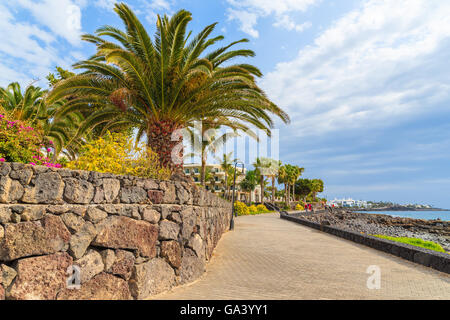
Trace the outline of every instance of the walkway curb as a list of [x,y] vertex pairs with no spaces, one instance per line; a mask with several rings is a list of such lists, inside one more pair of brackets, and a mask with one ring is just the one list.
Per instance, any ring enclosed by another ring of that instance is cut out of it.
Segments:
[[320,224],[287,214],[281,214],[280,218],[328,233],[338,237],[342,238],[391,254],[421,265],[432,268],[436,270],[450,274],[450,255],[406,244],[400,243],[378,238],[364,234],[349,231],[338,228]]

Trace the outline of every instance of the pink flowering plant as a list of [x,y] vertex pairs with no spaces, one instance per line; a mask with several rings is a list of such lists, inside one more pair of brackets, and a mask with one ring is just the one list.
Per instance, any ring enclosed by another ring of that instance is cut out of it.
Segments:
[[42,134],[26,123],[22,121],[17,121],[11,120],[4,114],[0,113],[0,162],[19,162],[34,165],[44,165],[42,166],[61,168],[61,164],[52,162],[50,158],[53,156],[53,149],[51,141],[45,143]]

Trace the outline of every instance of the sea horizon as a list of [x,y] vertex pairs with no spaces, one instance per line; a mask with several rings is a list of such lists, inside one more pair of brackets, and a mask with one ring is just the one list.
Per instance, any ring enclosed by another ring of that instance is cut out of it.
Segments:
[[450,221],[450,211],[427,211],[422,211],[361,211],[361,213],[374,214],[379,214],[388,215],[394,217],[410,218],[417,219],[431,220],[435,220],[439,219],[443,221]]

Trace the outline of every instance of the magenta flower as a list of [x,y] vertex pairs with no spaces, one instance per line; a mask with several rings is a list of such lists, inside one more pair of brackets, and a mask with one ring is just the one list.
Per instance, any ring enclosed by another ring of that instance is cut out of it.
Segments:
[[0,158],[0,162],[5,162],[6,160],[4,158]]
[[32,163],[28,163],[34,166],[37,165],[33,162],[30,162]]

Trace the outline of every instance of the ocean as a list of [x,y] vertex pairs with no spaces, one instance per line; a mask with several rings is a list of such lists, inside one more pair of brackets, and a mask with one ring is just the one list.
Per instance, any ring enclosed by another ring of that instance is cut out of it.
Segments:
[[450,221],[450,211],[365,211],[361,213],[378,214],[384,214],[389,215],[395,217],[401,217],[417,219],[432,220],[438,219],[438,218],[444,221]]

